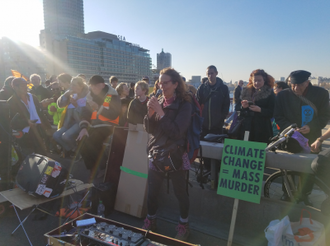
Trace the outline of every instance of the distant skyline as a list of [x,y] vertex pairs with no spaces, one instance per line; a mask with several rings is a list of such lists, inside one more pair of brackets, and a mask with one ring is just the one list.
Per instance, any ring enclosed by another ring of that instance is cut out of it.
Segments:
[[[194,2],[186,0],[178,1],[170,0],[165,2],[148,0],[137,1],[133,0],[84,0],[85,33],[98,30],[124,36],[126,41],[138,44],[144,48],[149,49],[153,64],[157,67],[157,54],[163,50],[172,54],[172,66],[189,80],[193,76],[205,76],[206,67],[213,64],[218,68],[219,76],[227,82],[242,80],[247,81],[252,70],[261,68],[278,80],[282,77],[287,77],[291,71],[301,69],[310,71],[313,76],[330,77],[330,9],[330,1],[326,0],[311,1],[307,0],[280,0],[274,1],[252,0],[235,0],[229,1],[223,0],[201,1]],[[44,28],[42,0],[0,0],[0,37],[5,36],[14,39],[19,39],[32,45],[39,46],[39,31]]]

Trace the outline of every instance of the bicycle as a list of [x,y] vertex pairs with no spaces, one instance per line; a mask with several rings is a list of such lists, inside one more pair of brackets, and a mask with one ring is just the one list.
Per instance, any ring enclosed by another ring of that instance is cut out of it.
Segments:
[[[284,169],[280,169],[280,170],[270,175],[267,179],[264,185],[264,196],[269,198],[276,199],[280,199],[286,195],[292,203],[293,202],[300,203],[303,195],[302,190],[303,189],[302,176],[304,173]],[[312,204],[304,204],[315,208],[322,211],[321,212],[326,215],[330,215],[330,188],[319,178],[310,173],[309,175],[313,175],[314,183],[311,192],[308,197],[312,202]],[[293,124],[285,129],[275,137],[272,140],[273,142],[269,144],[265,150],[268,151],[276,151],[280,145],[287,141],[293,134],[296,128],[296,124]]]

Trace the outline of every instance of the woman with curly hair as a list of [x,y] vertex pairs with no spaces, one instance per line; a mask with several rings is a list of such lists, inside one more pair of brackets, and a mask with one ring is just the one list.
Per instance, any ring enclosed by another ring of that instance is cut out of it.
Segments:
[[[178,200],[180,209],[180,219],[177,228],[177,239],[185,241],[189,235],[188,217],[189,205],[189,198],[186,189],[186,176],[187,172],[190,168],[190,164],[188,156],[185,150],[187,131],[191,121],[191,114],[192,110],[191,97],[179,73],[171,68],[166,68],[160,71],[159,84],[163,94],[161,98],[152,97],[148,103],[148,113],[144,119],[144,126],[146,130],[150,135],[147,149],[150,160],[149,164],[148,179],[148,193],[147,202],[148,214],[143,227],[145,229],[155,231],[157,227],[156,224],[156,214],[158,206],[157,200],[164,178],[168,175],[172,182],[175,195]],[[175,168],[168,172],[159,168],[169,160]],[[165,155],[166,158],[155,159],[155,156],[165,154],[167,149],[172,149]]]
[[269,143],[270,139],[273,135],[271,118],[273,117],[274,108],[275,104],[275,95],[273,91],[274,82],[275,82],[274,78],[261,69],[258,69],[253,71],[250,75],[249,82],[247,86],[243,90],[241,95],[242,103],[241,101],[242,107],[240,113],[240,117],[244,118],[241,129],[240,135],[239,139],[243,139],[244,134],[245,130],[250,132],[249,141],[252,141]]

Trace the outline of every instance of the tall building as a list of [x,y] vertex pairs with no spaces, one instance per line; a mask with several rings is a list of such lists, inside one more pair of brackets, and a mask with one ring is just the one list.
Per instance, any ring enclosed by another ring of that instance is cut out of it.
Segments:
[[52,32],[55,35],[65,36],[70,35],[75,35],[79,34],[84,33],[84,19],[83,4],[83,0],[43,0],[44,18],[45,30]]
[[112,76],[117,76],[120,82],[136,82],[144,76],[152,77],[151,68],[151,60],[149,50],[143,48],[138,45],[127,42],[124,37],[100,31],[96,31],[85,34],[84,29],[83,0],[43,0],[44,7],[45,29],[40,32],[40,45],[46,53],[47,61],[47,75],[57,75],[64,72],[74,75],[79,74],[85,74],[87,78],[96,74],[101,75],[106,81]]
[[20,42],[15,42],[8,38],[4,37],[0,39],[0,88],[2,88],[3,83],[8,76],[12,76],[11,70],[16,70],[28,78],[31,74],[35,73],[39,74],[44,81],[45,77],[45,68],[44,70],[45,58],[43,52],[37,48],[31,46]]
[[161,53],[157,53],[157,69],[160,70],[165,69],[163,68],[171,67],[171,54],[169,53],[165,53],[162,48],[162,50]]
[[138,45],[121,40],[115,35],[99,31],[89,33],[78,36],[68,36],[61,38],[55,37],[52,33],[42,30],[40,36],[41,47],[43,47],[47,53],[48,61],[47,71],[49,76],[53,74],[57,75],[64,72],[74,75],[83,73],[88,78],[96,74],[101,75],[106,81],[112,76],[116,76],[120,82],[137,82],[144,76],[152,77],[151,70],[151,60],[149,50],[143,48]]

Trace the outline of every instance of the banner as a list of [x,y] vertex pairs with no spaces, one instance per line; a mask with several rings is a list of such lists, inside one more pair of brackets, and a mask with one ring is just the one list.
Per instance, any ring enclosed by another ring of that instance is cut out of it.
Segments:
[[266,143],[244,141],[229,139],[225,139],[222,156],[221,168],[219,178],[217,194],[239,199],[259,204],[262,190],[262,185],[266,154],[265,149],[267,145]]

